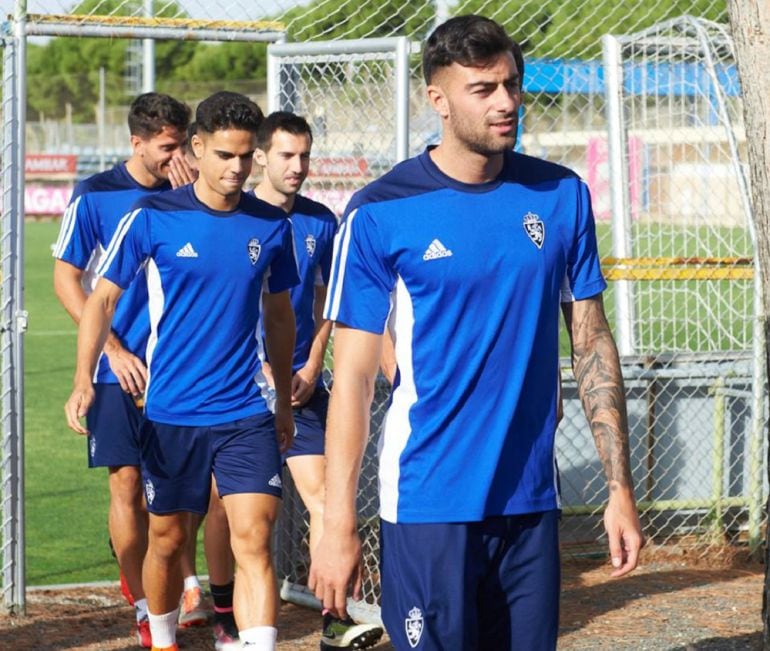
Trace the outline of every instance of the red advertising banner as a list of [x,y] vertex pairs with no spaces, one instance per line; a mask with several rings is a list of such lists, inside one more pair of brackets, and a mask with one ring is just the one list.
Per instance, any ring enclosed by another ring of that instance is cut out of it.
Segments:
[[364,177],[369,175],[369,167],[366,158],[353,156],[343,156],[339,157],[312,157],[311,162],[310,177],[328,177],[339,178]]
[[75,175],[77,167],[77,155],[60,155],[32,154],[25,157],[25,175],[32,175],[47,176],[54,175]]
[[61,215],[65,210],[71,196],[73,188],[70,186],[43,186],[27,185],[25,188],[25,215]]

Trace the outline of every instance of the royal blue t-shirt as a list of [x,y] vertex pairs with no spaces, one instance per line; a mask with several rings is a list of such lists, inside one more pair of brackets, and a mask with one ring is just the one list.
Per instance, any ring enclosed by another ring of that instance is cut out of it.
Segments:
[[293,287],[298,281],[290,224],[282,211],[243,192],[237,209],[226,212],[213,210],[198,200],[192,184],[140,201],[121,222],[98,271],[112,282],[126,289],[140,266],[146,265],[151,333],[147,349],[149,377],[144,408],[149,420],[183,426],[208,426],[268,412],[267,387],[261,368],[262,344],[260,318],[262,292],[277,293]]
[[579,301],[605,290],[598,257],[594,223],[587,186],[565,167],[507,151],[498,179],[484,184],[463,184],[441,173],[427,152],[401,164],[354,196],[337,236],[332,275],[325,311],[326,318],[372,333],[382,333],[387,323],[395,342],[398,374],[380,440],[380,513],[385,521],[410,523],[479,521],[486,517],[552,510],[559,506],[554,450],[558,393],[558,338],[560,301],[564,293]]
[[[171,189],[168,181],[154,188],[143,187],[127,171],[124,163],[120,163],[111,169],[88,178],[76,185],[71,199],[62,219],[59,236],[53,252],[54,257],[64,261],[84,271],[83,280],[84,290],[90,294],[97,279],[95,271],[100,262],[120,220],[140,198]],[[128,351],[144,360],[144,355],[150,330],[146,284],[141,273],[136,282],[131,283],[118,305],[111,329]],[[118,383],[118,379],[110,369],[107,357],[102,353],[97,366],[94,381],[100,383]]]
[[[295,315],[297,332],[295,349],[293,359],[293,373],[304,367],[308,360],[314,337],[316,326],[314,315],[315,293],[315,286],[328,286],[333,252],[334,238],[337,227],[337,219],[325,205],[297,194],[291,211],[285,215],[291,222],[296,257],[300,282],[289,291]],[[323,381],[319,375],[319,384]]]

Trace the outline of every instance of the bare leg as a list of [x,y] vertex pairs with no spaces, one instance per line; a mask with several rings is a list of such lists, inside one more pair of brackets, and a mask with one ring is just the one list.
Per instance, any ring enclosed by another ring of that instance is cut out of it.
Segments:
[[175,610],[178,606],[182,590],[183,579],[181,571],[181,558],[185,550],[186,540],[189,530],[191,513],[179,512],[165,515],[149,514],[149,541],[147,554],[143,568],[143,580],[149,611],[154,614],[164,614]]
[[243,493],[227,495],[223,499],[231,534],[231,545],[238,568],[235,584],[234,601],[235,616],[239,631],[259,626],[275,626],[278,612],[278,594],[271,554],[271,537],[280,502],[278,498],[267,494]]
[[209,574],[209,580],[211,584],[220,585],[225,585],[233,581],[234,571],[234,561],[230,543],[230,530],[228,525],[227,514],[217,491],[216,481],[212,477],[212,482],[210,502],[204,528],[204,546]]
[[325,468],[324,457],[320,455],[303,455],[290,457],[286,461],[295,485],[303,502],[309,513],[309,543],[310,551],[314,550],[321,537],[323,528],[324,488]]
[[181,569],[183,578],[197,575],[196,562],[197,534],[203,520],[204,516],[199,514],[191,514],[190,519],[190,530],[188,534],[186,548],[181,560]]
[[144,504],[140,469],[136,466],[119,466],[109,468],[110,502],[108,520],[110,538],[119,564],[134,600],[142,599],[144,595],[142,580],[142,567],[147,549],[148,539],[148,515]]

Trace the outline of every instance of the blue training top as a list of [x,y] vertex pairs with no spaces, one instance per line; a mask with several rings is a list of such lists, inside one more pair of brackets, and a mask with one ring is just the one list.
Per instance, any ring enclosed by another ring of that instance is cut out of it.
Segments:
[[325,317],[371,333],[382,333],[387,321],[396,345],[398,374],[380,438],[380,514],[386,521],[411,523],[479,521],[487,517],[550,510],[559,506],[554,447],[558,393],[558,341],[560,290],[578,300],[593,296],[606,289],[598,258],[593,215],[587,186],[565,167],[509,151],[498,179],[484,184],[463,184],[441,173],[427,152],[400,165],[353,196],[336,241],[332,276]]
[[[292,224],[293,238],[300,282],[290,290],[291,301],[295,313],[297,334],[293,362],[293,373],[304,367],[308,360],[314,337],[316,325],[314,316],[315,286],[328,286],[333,252],[334,237],[337,227],[337,219],[325,205],[297,194],[292,210],[286,215]],[[322,375],[317,381],[322,384]]]
[[275,293],[287,290],[298,282],[290,225],[282,211],[243,192],[237,209],[226,212],[210,209],[197,198],[192,184],[142,201],[121,222],[98,273],[123,288],[128,287],[137,269],[146,263],[151,332],[147,350],[149,376],[145,406],[147,417],[153,421],[186,426],[204,426],[225,423],[269,411],[265,379],[261,371],[262,340],[260,336],[261,292]]
[[[95,271],[104,256],[104,252],[112,237],[120,220],[140,197],[171,189],[168,181],[152,189],[139,184],[127,171],[124,163],[119,163],[111,169],[88,178],[76,185],[69,204],[63,216],[58,239],[52,255],[84,271],[83,284],[86,292],[90,294],[97,279]],[[148,295],[145,281],[132,282],[122,298],[114,316],[112,330],[127,350],[143,360],[150,330],[147,306]],[[118,379],[111,370],[106,356],[101,354],[93,380],[98,383],[118,383]]]

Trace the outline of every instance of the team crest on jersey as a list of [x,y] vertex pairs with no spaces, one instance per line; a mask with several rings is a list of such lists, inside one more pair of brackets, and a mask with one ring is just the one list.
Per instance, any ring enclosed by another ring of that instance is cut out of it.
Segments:
[[310,257],[313,257],[316,247],[316,240],[312,234],[308,234],[304,240],[307,252]]
[[545,236],[545,225],[538,215],[531,212],[529,212],[524,216],[523,225],[526,232],[531,241],[536,245],[538,249],[541,249],[543,245]]
[[155,490],[154,485],[151,480],[147,479],[145,483],[145,487],[146,499],[148,504],[152,505],[155,495]]
[[405,630],[408,642],[413,649],[419,644],[424,627],[424,621],[422,613],[420,609],[415,607],[409,611],[408,616],[405,620]]
[[249,240],[247,247],[248,255],[252,265],[256,264],[259,258],[261,251],[261,244],[257,238],[253,238]]

